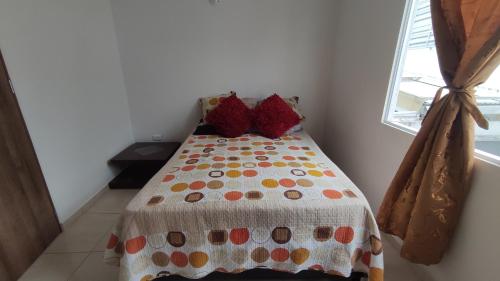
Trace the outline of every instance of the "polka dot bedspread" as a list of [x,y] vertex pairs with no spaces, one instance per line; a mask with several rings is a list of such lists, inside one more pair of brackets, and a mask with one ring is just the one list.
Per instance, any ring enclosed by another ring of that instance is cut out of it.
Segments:
[[251,134],[229,139],[213,135],[190,135],[171,159],[149,182],[128,205],[111,233],[105,252],[105,262],[120,266],[120,281],[144,281],[175,274],[190,278],[201,278],[214,271],[235,273],[254,268],[267,268],[280,271],[297,272],[304,270],[318,270],[332,275],[349,276],[352,271],[367,272],[370,281],[383,281],[383,256],[380,235],[371,210],[363,194],[343,173],[339,168],[326,157],[306,132],[298,132],[273,140]]

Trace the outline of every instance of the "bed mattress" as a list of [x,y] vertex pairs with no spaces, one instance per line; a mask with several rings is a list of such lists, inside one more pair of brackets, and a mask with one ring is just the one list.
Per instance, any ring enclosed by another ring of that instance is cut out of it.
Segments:
[[237,138],[225,138],[214,135],[190,135],[172,158],[149,182],[127,206],[111,234],[105,252],[105,261],[120,266],[120,281],[143,281],[174,274],[190,278],[201,278],[214,271],[237,273],[254,268],[266,268],[293,273],[309,269],[346,277],[353,271],[367,272],[370,281],[383,281],[383,257],[379,231],[370,208],[363,194],[348,178],[319,148],[306,132],[299,132],[271,140],[251,133]]

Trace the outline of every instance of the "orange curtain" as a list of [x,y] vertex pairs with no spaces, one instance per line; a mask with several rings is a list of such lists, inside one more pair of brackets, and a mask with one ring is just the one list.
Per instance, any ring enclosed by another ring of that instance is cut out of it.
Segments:
[[476,106],[474,88],[485,81],[498,65],[500,61],[500,0],[431,0],[431,7],[434,33],[441,72],[449,92],[447,96],[441,97],[442,88],[438,92],[426,116],[419,131],[402,162],[386,194],[377,216],[377,221],[382,231],[399,236],[403,241],[401,256],[415,263],[428,264],[435,264],[440,262],[452,236],[469,189],[474,157],[474,120],[481,128],[488,128],[488,123]]

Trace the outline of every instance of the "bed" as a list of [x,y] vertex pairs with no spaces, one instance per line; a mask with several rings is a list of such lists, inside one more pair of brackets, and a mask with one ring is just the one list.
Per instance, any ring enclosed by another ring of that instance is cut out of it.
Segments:
[[354,271],[367,273],[370,281],[383,281],[383,255],[379,232],[370,208],[363,194],[334,163],[329,160],[306,132],[302,131],[271,140],[254,134],[246,134],[237,138],[225,138],[215,135],[190,135],[171,159],[149,182],[128,205],[111,233],[105,252],[105,262],[121,266],[119,281],[139,281],[152,280],[158,277],[176,275],[194,279],[201,278],[213,272],[239,273],[253,268],[264,268],[294,273],[304,270],[318,270],[328,274],[348,277]]

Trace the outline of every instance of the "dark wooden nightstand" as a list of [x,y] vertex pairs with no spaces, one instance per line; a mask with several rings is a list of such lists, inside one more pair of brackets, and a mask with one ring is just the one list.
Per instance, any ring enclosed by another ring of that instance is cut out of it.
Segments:
[[166,163],[173,155],[181,145],[179,142],[139,142],[130,146],[109,160],[109,163],[123,169],[123,171],[107,184],[112,189],[137,189],[142,188],[157,171],[166,164]]

